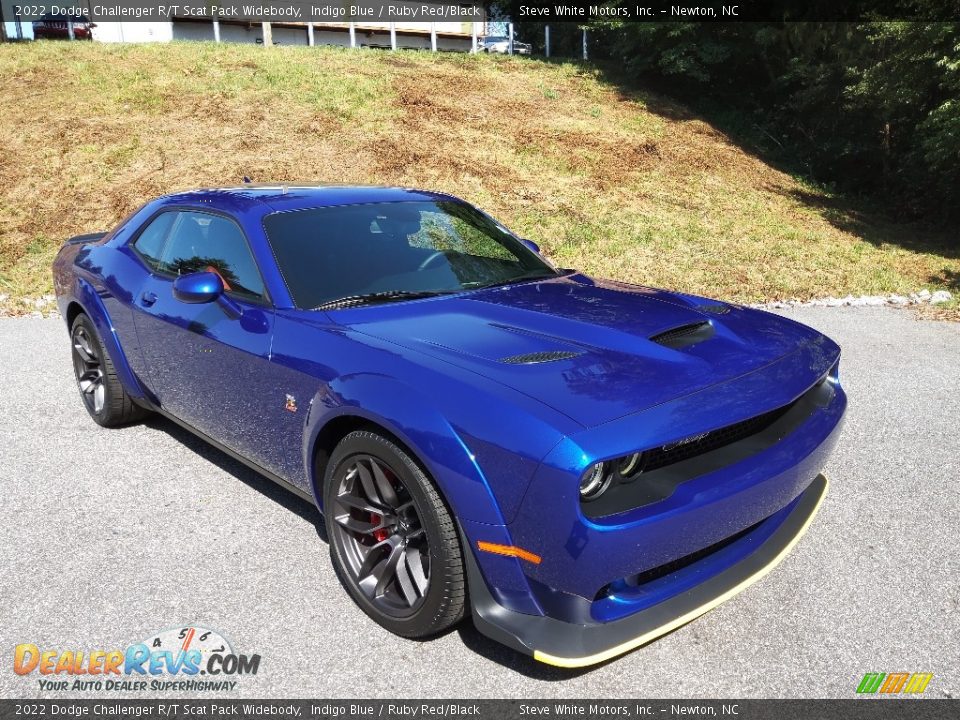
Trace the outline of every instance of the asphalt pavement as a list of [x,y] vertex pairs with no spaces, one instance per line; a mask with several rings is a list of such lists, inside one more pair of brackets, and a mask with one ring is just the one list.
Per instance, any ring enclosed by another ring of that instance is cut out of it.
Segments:
[[[42,692],[35,672],[22,678],[12,671],[14,645],[31,642],[45,649],[119,649],[169,628],[192,625],[219,630],[237,652],[261,654],[259,672],[241,679],[228,697],[333,697],[390,698],[851,697],[864,672],[932,672],[928,697],[960,695],[960,351],[960,325],[917,320],[910,311],[881,308],[801,308],[784,313],[828,333],[844,347],[840,376],[850,397],[847,421],[837,451],[826,468],[832,488],[808,534],[771,574],[724,605],[637,651],[593,669],[568,672],[538,664],[480,636],[469,622],[432,641],[415,642],[394,637],[369,620],[349,599],[331,568],[323,524],[316,510],[165,420],[119,430],[102,430],[87,417],[74,386],[66,331],[60,319],[0,319],[0,490],[0,697],[98,697],[106,694]],[[111,697],[151,697],[157,693],[113,693]]]

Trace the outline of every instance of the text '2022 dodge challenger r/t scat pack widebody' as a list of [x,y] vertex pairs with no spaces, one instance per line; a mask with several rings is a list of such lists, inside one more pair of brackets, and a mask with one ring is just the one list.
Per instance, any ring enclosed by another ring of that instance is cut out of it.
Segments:
[[398,188],[247,186],[173,194],[150,202],[110,232],[69,240],[54,262],[55,290],[69,330],[80,397],[95,422],[110,427],[161,413],[317,505],[325,517],[334,564],[353,599],[375,622],[404,637],[432,636],[469,615],[484,634],[548,664],[583,667],[622,654],[706,612],[770,571],[806,531],[828,487],[821,470],[837,437],[846,402],[838,377],[839,347],[807,326],[765,312],[683,294],[598,279],[550,265],[531,241],[519,239],[482,211],[446,194]]

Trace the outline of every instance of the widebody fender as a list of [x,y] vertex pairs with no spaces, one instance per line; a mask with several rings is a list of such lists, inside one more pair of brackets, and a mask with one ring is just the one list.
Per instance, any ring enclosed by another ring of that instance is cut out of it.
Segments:
[[[453,509],[465,542],[464,552],[471,553],[493,583],[497,601],[515,611],[538,615],[543,613],[530,589],[520,562],[514,558],[481,554],[476,551],[478,540],[509,546],[512,541],[495,495],[478,461],[477,455],[463,439],[468,436],[450,424],[440,410],[429,402],[421,392],[385,375],[359,374],[340,377],[314,397],[305,432],[304,461],[314,457],[318,437],[325,426],[343,416],[360,417],[385,428],[408,448],[423,465]],[[322,509],[322,478],[313,477],[311,483],[316,503]]]
[[[504,521],[487,480],[474,455],[440,411],[426,400],[424,394],[391,377],[370,373],[340,376],[319,391],[313,399],[305,430],[304,459],[306,466],[310,467],[321,430],[341,416],[358,417],[385,428],[413,452],[416,460],[424,465],[427,472],[438,484],[441,492],[460,514],[478,522],[501,525]],[[312,485],[318,507],[322,508],[321,489],[323,478],[312,477]]]
[[118,377],[132,399],[145,399],[145,392],[129,363],[122,346],[110,315],[99,294],[91,282],[82,277],[76,277],[73,284],[72,296],[65,305],[69,306],[71,302],[76,302],[93,322],[116,370]]

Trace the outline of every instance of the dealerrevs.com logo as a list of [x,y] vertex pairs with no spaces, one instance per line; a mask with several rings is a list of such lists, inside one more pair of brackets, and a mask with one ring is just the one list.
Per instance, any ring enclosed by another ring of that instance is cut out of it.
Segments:
[[43,691],[174,691],[189,692],[234,690],[240,676],[254,675],[259,671],[260,654],[238,654],[220,633],[197,625],[165,630],[122,649],[43,648],[29,642],[17,645],[14,652],[14,673],[23,676],[38,675],[39,689]]

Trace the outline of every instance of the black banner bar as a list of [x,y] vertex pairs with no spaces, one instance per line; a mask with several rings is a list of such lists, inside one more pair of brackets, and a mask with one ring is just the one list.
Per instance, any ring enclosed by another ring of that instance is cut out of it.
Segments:
[[481,22],[496,20],[519,22],[574,23],[585,26],[598,23],[641,22],[777,22],[902,20],[921,21],[960,21],[960,0],[723,0],[637,0],[554,2],[510,0],[492,5],[488,11],[481,0],[262,0],[48,0],[32,2],[12,2],[13,14],[23,21],[38,20],[46,15],[53,19],[67,21],[83,18],[96,22],[152,22],[179,19],[263,22]]
[[788,22],[902,20],[917,21],[960,21],[960,0],[935,0],[928,2],[917,0],[726,0],[719,2],[715,0],[621,0],[602,2],[576,0],[572,2],[546,2],[542,0],[510,0],[507,11],[514,21],[573,22],[584,24],[599,22]]
[[246,720],[361,720],[365,718],[380,720],[420,720],[474,718],[485,720],[516,720],[545,717],[555,720],[606,718],[727,718],[731,720],[865,720],[953,720],[960,710],[960,701],[939,699],[896,699],[874,696],[845,700],[573,700],[254,700],[169,698],[145,700],[110,699],[92,700],[48,699],[26,700],[0,700],[0,718],[17,718],[23,720],[70,720],[83,719],[116,720],[140,719],[160,720],[232,718]]

